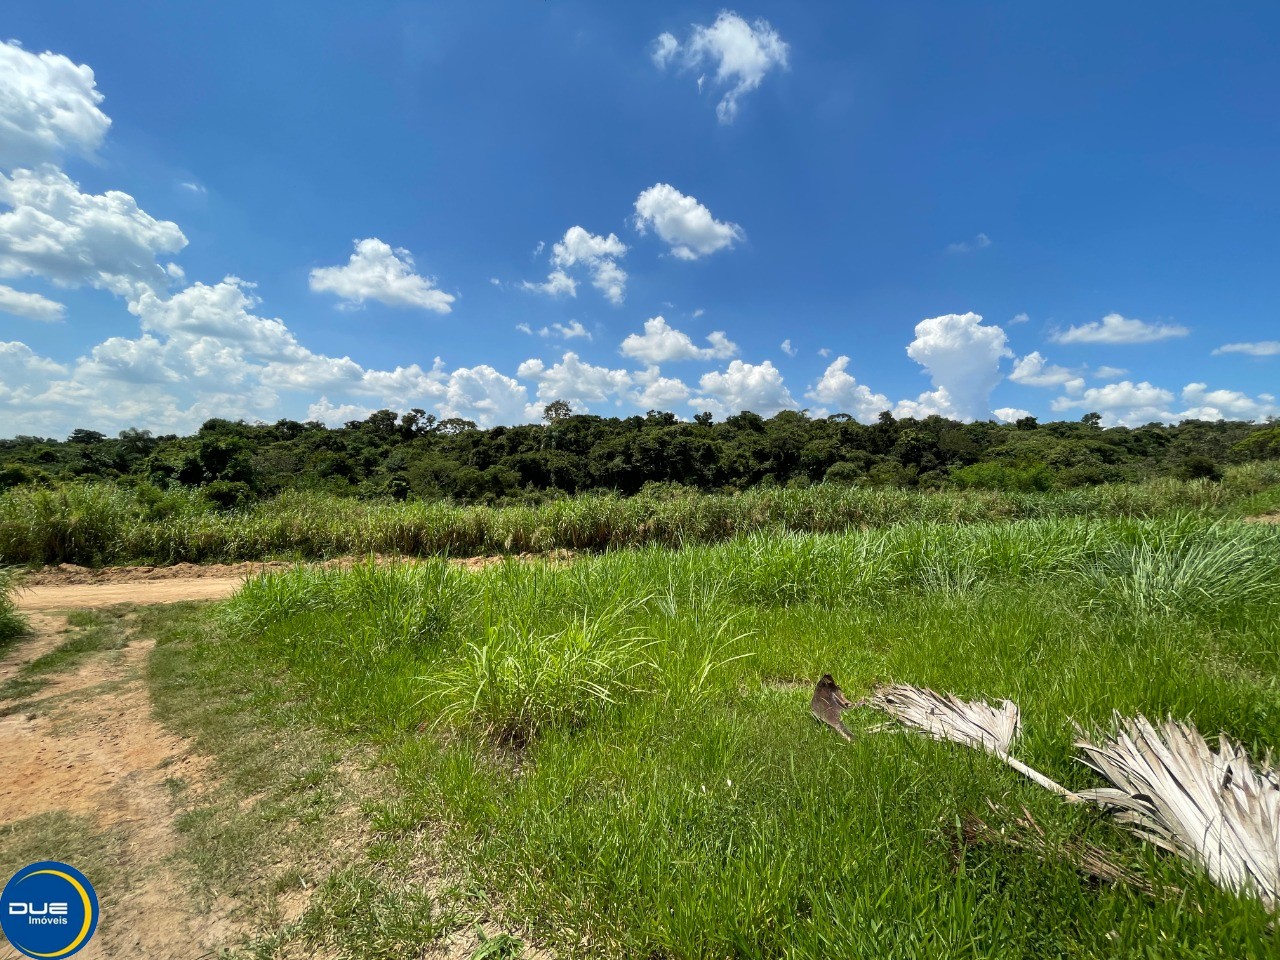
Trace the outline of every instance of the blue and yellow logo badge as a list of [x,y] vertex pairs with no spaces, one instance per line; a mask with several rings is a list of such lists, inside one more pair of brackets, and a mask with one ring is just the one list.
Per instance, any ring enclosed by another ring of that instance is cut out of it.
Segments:
[[92,937],[99,919],[99,905],[95,891],[87,878],[73,867],[57,861],[43,861],[24,867],[10,879],[0,896],[0,926],[11,945],[28,958],[67,958],[79,951]]

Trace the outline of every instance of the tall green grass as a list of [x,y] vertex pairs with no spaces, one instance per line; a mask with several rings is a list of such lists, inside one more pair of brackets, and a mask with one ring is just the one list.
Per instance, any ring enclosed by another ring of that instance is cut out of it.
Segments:
[[158,563],[251,560],[277,556],[325,557],[367,553],[464,556],[563,549],[596,551],[653,544],[665,546],[723,542],[752,531],[828,533],[922,521],[949,523],[1054,517],[1153,517],[1179,511],[1218,515],[1280,484],[1280,464],[1254,464],[1231,469],[1223,482],[1161,480],[1048,493],[1009,493],[976,490],[927,492],[820,485],[801,489],[763,488],[737,494],[640,495],[628,498],[609,494],[577,496],[536,506],[478,507],[426,502],[392,503],[355,501],[322,495],[291,493],[244,510],[224,513],[205,509],[197,495],[179,492],[157,496],[107,483],[72,484],[50,489],[19,487],[0,494],[0,564],[69,563],[90,565],[135,562]]
[[[966,696],[1013,699],[1024,708],[1024,759],[1070,787],[1093,785],[1092,773],[1072,759],[1072,722],[1105,722],[1114,710],[1190,718],[1206,731],[1227,730],[1258,753],[1280,743],[1280,529],[1221,523],[1187,513],[1159,519],[1058,517],[958,525],[932,518],[834,535],[775,531],[671,550],[652,546],[556,564],[507,562],[470,575],[437,561],[414,566],[292,571],[255,580],[223,608],[224,650],[265,670],[286,670],[318,721],[378,743],[407,793],[379,822],[412,826],[438,816],[455,832],[458,863],[509,912],[566,955],[673,957],[1274,957],[1277,937],[1261,907],[1223,893],[1177,860],[1156,854],[1100,817],[1061,804],[983,754],[907,735],[870,733],[875,718],[847,715],[856,739],[847,745],[807,717],[809,683],[830,670],[852,698],[887,679],[925,684]],[[1090,886],[1064,858],[1039,859],[1008,847],[956,848],[957,818],[970,811],[993,818],[986,801],[1032,810],[1053,844],[1081,835],[1180,896],[1151,898],[1125,886]]]
[[14,585],[12,571],[0,567],[0,652],[4,649],[10,642],[24,633],[27,628],[25,620],[18,612],[12,596]]

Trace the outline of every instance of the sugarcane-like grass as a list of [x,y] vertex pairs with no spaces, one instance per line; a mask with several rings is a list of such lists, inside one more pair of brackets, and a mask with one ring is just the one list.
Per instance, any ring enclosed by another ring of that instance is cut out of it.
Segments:
[[[612,552],[561,563],[511,561],[472,574],[435,562],[400,567],[294,571],[252,582],[223,611],[226,648],[288,678],[319,721],[376,744],[406,790],[384,822],[441,821],[452,837],[453,867],[473,879],[495,904],[561,954],[601,957],[1265,957],[1280,952],[1271,917],[1257,900],[1224,892],[1199,870],[1142,842],[1086,805],[1065,805],[988,754],[919,737],[869,732],[884,716],[846,712],[851,743],[808,716],[814,680],[830,671],[852,701],[884,683],[909,683],[966,698],[1016,702],[1024,715],[1018,758],[1074,792],[1104,785],[1073,756],[1074,724],[1096,728],[1120,714],[1189,719],[1202,731],[1224,730],[1256,756],[1280,743],[1280,529],[1180,516],[1158,520],[1060,518],[969,524],[918,522],[839,535],[757,534],[714,545]],[[974,815],[996,831],[989,799],[1006,811],[1030,810],[1045,836],[1035,847],[963,842]],[[1141,876],[1143,885],[1100,882],[1070,862],[1078,849],[1106,850],[1121,876]]]

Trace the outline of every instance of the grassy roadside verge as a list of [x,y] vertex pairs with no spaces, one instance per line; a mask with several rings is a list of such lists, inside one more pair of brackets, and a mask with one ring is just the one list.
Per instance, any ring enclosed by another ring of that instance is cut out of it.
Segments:
[[147,674],[157,718],[169,729],[194,739],[196,749],[215,758],[206,783],[171,783],[186,858],[192,870],[192,893],[206,910],[219,902],[236,904],[237,925],[245,941],[226,957],[259,960],[323,956],[351,960],[395,960],[474,940],[485,912],[483,901],[451,885],[438,869],[438,831],[429,822],[393,823],[385,812],[396,807],[399,793],[364,742],[315,724],[304,694],[286,672],[262,662],[251,649],[223,641],[219,622],[206,606],[184,605],[140,611],[139,629],[157,640]]
[[972,490],[915,491],[822,484],[805,488],[759,488],[737,494],[704,494],[678,487],[628,498],[607,494],[577,496],[536,506],[480,507],[438,502],[393,503],[290,494],[246,510],[220,513],[198,505],[198,498],[176,496],[173,509],[141,501],[135,491],[108,483],[70,484],[55,488],[15,488],[0,495],[0,564],[70,563],[86,565],[254,560],[276,557],[317,558],[368,553],[463,556],[565,549],[595,551],[651,545],[672,547],[725,541],[754,532],[831,532],[923,522],[954,523],[1063,517],[1153,517],[1181,511],[1226,516],[1242,502],[1280,484],[1280,463],[1260,463],[1229,468],[1222,482],[1159,480],[1040,494]]
[[[1063,806],[986,757],[913,737],[869,733],[874,717],[851,718],[859,736],[847,746],[808,720],[806,681],[830,669],[854,698],[882,679],[927,684],[965,696],[1010,697],[1026,712],[1026,761],[1074,788],[1093,782],[1071,753],[1072,721],[1106,723],[1113,710],[1190,717],[1205,731],[1228,730],[1257,753],[1280,743],[1280,627],[1275,616],[1280,557],[1278,531],[1181,517],[1152,521],[1052,520],[955,526],[917,523],[841,536],[753,536],[727,544],[583,557],[568,566],[509,563],[468,575],[439,564],[332,571],[303,570],[254,582],[228,606],[228,627],[261,671],[284,670],[303,692],[309,721],[377,746],[397,778],[401,794],[377,813],[384,826],[447,822],[455,864],[542,941],[571,957],[1273,956],[1278,944],[1261,907],[1215,890],[1201,875],[1135,841],[1104,819]],[[989,799],[1014,812],[1025,803],[1056,844],[1080,837],[1099,844],[1173,896],[1151,897],[1128,887],[1091,885],[1069,863],[996,847],[957,848],[957,819],[986,811]]]

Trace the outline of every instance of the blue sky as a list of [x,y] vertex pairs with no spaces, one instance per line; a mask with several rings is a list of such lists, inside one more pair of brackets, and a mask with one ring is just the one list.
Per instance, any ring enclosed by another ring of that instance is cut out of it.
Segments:
[[1277,416],[1280,109],[1279,9],[1272,4],[1078,4],[1055,10],[1023,3],[597,4],[526,0],[507,4],[30,3],[6,9],[0,77],[0,434],[66,435],[73,427],[189,432],[209,417],[343,421],[382,407],[467,417],[485,425],[534,419],[551,398],[597,414],[799,409],[830,413],[1064,418],[1099,410],[1109,423]]

